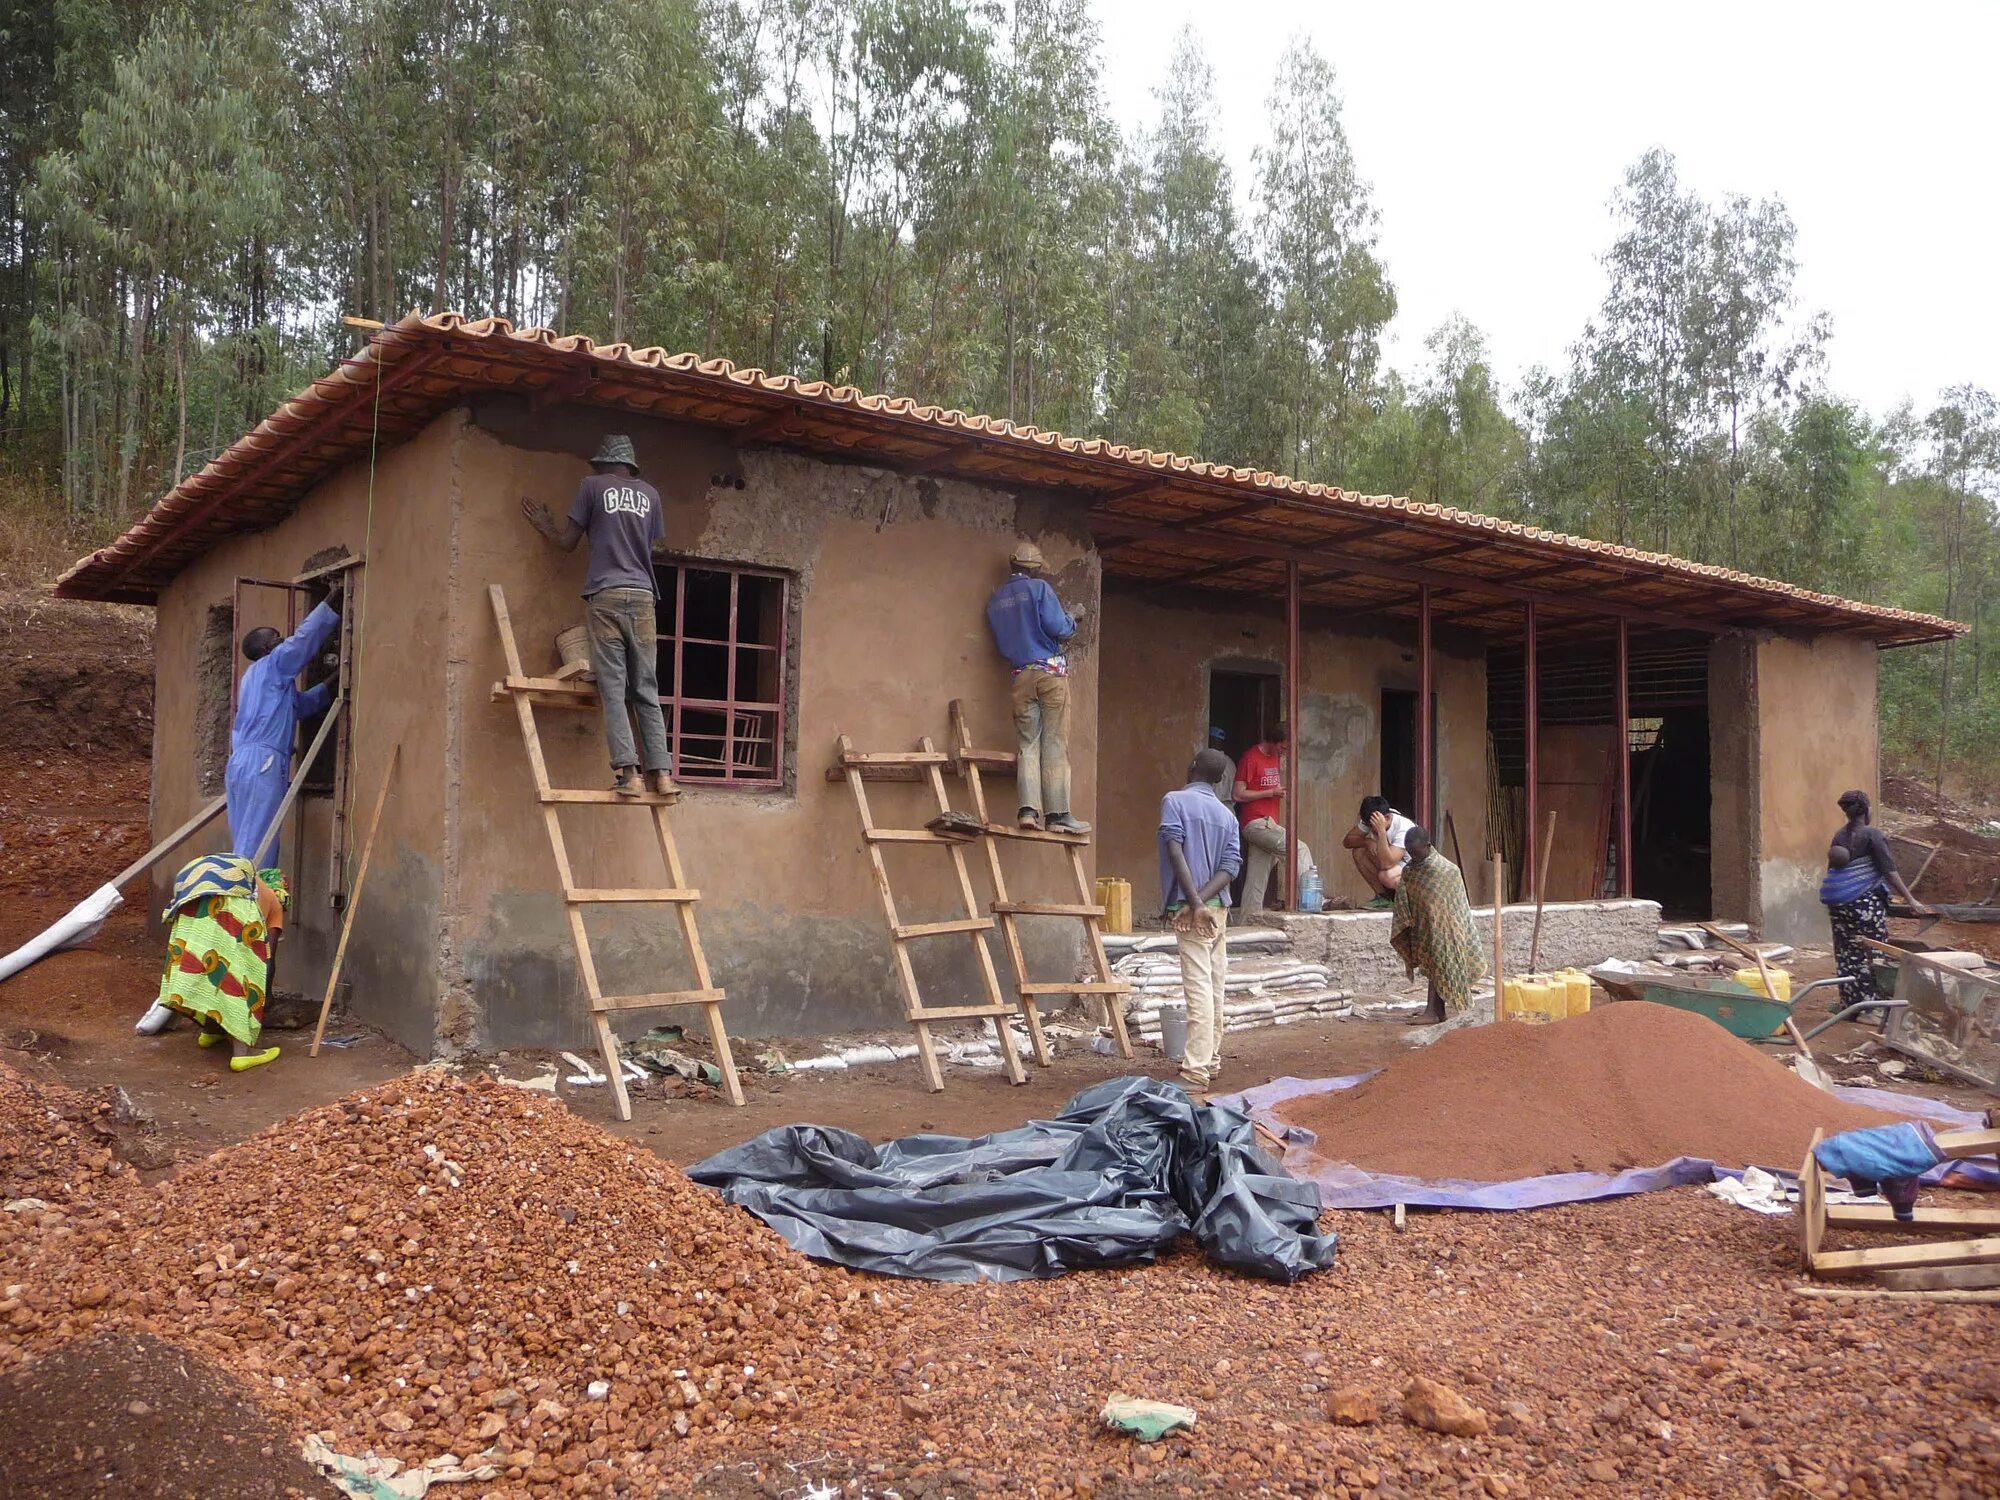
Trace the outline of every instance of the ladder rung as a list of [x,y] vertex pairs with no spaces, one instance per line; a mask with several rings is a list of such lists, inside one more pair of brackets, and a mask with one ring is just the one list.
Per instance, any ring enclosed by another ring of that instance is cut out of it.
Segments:
[[927,1008],[910,1014],[905,1018],[915,1022],[929,1022],[1002,1016],[1013,1016],[1019,1013],[1018,1006],[1013,1004],[977,1005]]
[[990,836],[1056,843],[1073,847],[1087,845],[1090,836],[1086,834],[1068,834],[1037,830],[1023,829],[1010,824],[988,823],[985,830]]
[[1053,916],[1065,916],[1096,919],[1104,916],[1105,908],[1096,905],[1014,902],[993,902],[991,908],[996,914]]
[[517,693],[533,705],[563,710],[592,711],[597,709],[598,703],[594,694],[587,697],[577,695],[571,692],[534,688],[509,689],[504,682],[494,682],[491,693],[491,701],[504,701]]
[[549,677],[519,677],[511,675],[494,684],[496,694],[518,691],[525,691],[574,696],[582,695],[595,701],[597,694],[595,686],[568,679]]
[[840,764],[844,767],[886,766],[945,767],[952,763],[950,755],[935,751],[848,753],[840,756]]
[[627,795],[609,789],[599,790],[554,788],[540,794],[540,800],[547,804],[581,804],[604,805],[659,806],[674,806],[680,799],[680,793],[666,794],[646,792],[636,796]]
[[993,922],[987,918],[969,918],[926,923],[900,925],[893,929],[895,937],[899,940],[959,933],[969,933],[993,930]]
[[573,888],[565,890],[565,898],[571,905],[637,902],[694,902],[700,900],[700,891],[693,889],[663,888]]
[[1050,982],[1023,983],[1017,987],[1021,995],[1094,994],[1114,995],[1128,992],[1131,988],[1127,983],[1113,982],[1074,982],[1068,983]]
[[947,843],[962,844],[969,841],[961,839],[948,839],[927,830],[872,829],[866,831],[865,838],[872,843]]
[[961,749],[956,756],[957,761],[991,770],[1003,769],[1010,771],[1016,769],[1017,758],[1014,753],[1008,752]]
[[616,996],[600,996],[591,1009],[601,1011],[629,1010],[721,1002],[726,992],[719,987],[675,992]]

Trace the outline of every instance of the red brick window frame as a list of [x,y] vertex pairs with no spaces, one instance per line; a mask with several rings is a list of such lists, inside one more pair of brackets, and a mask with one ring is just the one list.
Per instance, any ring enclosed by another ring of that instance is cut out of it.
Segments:
[[657,618],[661,699],[672,752],[673,775],[680,781],[746,787],[778,787],[784,785],[788,676],[787,631],[790,579],[782,572],[696,560],[656,566],[660,595]]

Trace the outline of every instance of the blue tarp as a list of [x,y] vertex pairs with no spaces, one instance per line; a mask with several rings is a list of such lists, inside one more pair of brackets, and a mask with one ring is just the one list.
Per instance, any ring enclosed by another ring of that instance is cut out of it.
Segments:
[[[1681,1157],[1662,1164],[1609,1173],[1563,1173],[1499,1182],[1432,1180],[1368,1171],[1338,1159],[1338,1141],[1321,1142],[1314,1132],[1279,1118],[1278,1107],[1291,1099],[1353,1087],[1374,1074],[1367,1073],[1329,1079],[1285,1078],[1214,1101],[1240,1108],[1287,1143],[1284,1164],[1295,1176],[1317,1185],[1326,1208],[1360,1210],[1395,1206],[1517,1210],[1634,1194],[1739,1175],[1738,1171],[1701,1158]],[[1832,1093],[1845,1102],[1901,1114],[1919,1116],[1948,1128],[1980,1128],[1985,1118],[1924,1097],[1870,1088],[1838,1088]],[[1955,1162],[1932,1167],[1925,1180],[1938,1181],[1955,1167],[1960,1177],[2000,1182],[2000,1174],[1981,1163]]]

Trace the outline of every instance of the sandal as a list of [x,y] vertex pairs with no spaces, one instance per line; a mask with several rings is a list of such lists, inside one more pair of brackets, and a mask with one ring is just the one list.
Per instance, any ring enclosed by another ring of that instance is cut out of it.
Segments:
[[220,1031],[202,1031],[196,1036],[197,1046],[206,1049],[220,1045],[228,1040],[227,1033]]
[[277,1060],[281,1051],[280,1046],[274,1045],[264,1051],[230,1058],[230,1067],[233,1072],[244,1072]]

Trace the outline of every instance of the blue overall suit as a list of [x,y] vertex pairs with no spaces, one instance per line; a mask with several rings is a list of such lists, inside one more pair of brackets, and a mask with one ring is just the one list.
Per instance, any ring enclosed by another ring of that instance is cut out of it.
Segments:
[[[240,683],[225,784],[232,853],[253,859],[276,814],[288,787],[297,722],[324,711],[336,686],[333,679],[303,691],[294,682],[330,638],[340,618],[329,602],[316,606],[297,631],[247,668]],[[278,851],[275,839],[264,861],[265,868],[278,865]]]

